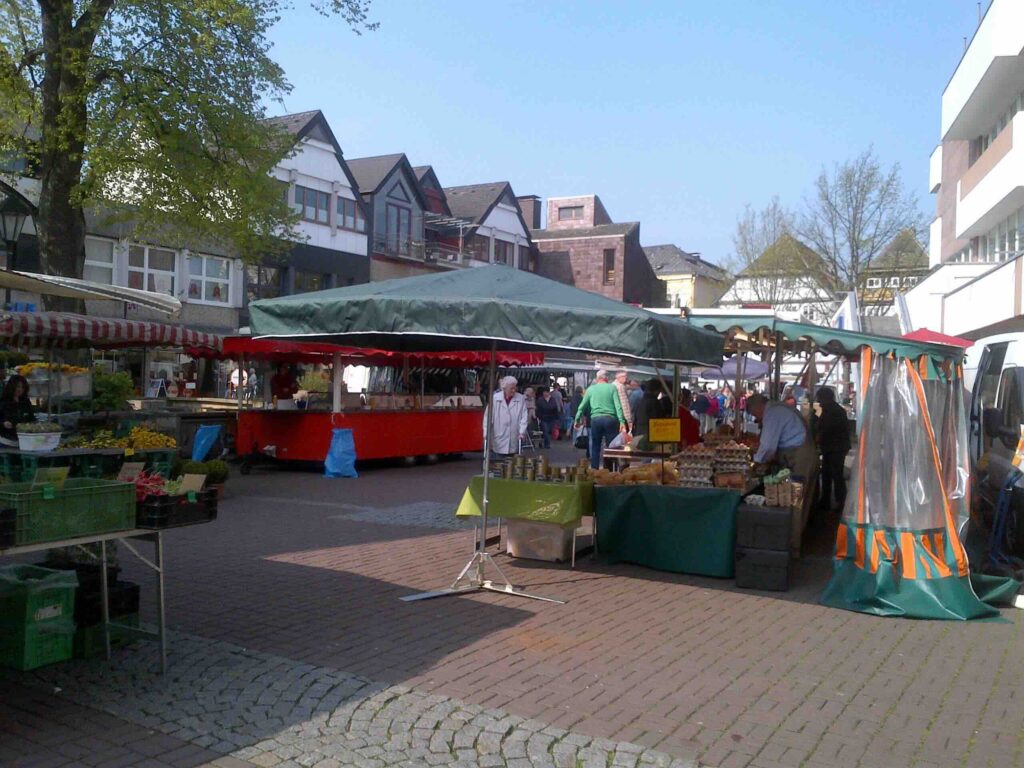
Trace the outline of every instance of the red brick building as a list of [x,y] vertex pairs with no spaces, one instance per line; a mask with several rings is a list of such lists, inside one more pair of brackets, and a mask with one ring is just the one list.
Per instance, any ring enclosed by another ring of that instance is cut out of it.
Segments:
[[[666,306],[665,286],[653,271],[640,243],[640,226],[639,222],[613,223],[597,195],[550,198],[547,204],[547,228],[532,230],[531,235],[537,250],[537,274],[628,303],[651,307]],[[539,216],[526,216],[536,224]]]

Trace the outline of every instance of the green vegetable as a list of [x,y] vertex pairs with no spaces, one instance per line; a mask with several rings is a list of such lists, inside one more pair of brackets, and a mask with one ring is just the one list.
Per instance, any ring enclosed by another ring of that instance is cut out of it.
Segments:
[[206,461],[206,469],[207,479],[209,483],[215,485],[224,483],[227,479],[230,471],[227,463],[220,460]]
[[60,433],[62,430],[60,424],[53,422],[24,422],[17,425],[16,429],[18,433],[35,434]]

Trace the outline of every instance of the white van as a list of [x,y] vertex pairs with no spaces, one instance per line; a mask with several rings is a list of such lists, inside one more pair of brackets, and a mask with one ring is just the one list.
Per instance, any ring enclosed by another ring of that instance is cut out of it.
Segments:
[[[1024,423],[1024,333],[1012,333],[982,338],[968,349],[964,377],[971,394],[969,422],[969,441],[972,466],[975,471],[977,497],[985,522],[990,524],[998,503],[1000,493],[1010,474],[1013,458]],[[1018,482],[1011,493],[1011,544],[1015,554],[1024,556],[1024,483]]]

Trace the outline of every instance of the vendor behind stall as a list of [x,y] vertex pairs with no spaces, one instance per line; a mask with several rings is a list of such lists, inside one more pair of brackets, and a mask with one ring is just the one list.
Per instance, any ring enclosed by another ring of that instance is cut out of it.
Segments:
[[277,371],[271,379],[271,392],[272,396],[279,400],[291,399],[298,392],[298,387],[293,373],[290,366],[285,363],[281,363],[278,367]]
[[22,376],[14,375],[7,381],[0,396],[0,443],[18,446],[17,424],[34,421],[34,410],[28,395],[29,391],[28,381]]

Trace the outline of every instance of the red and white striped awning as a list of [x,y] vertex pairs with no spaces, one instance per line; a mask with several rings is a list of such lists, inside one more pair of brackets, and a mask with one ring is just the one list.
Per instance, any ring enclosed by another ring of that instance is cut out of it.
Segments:
[[218,351],[222,348],[223,336],[191,330],[184,327],[149,321],[101,318],[81,315],[43,312],[39,313],[0,313],[0,343],[13,346],[75,348],[160,347],[184,347]]

